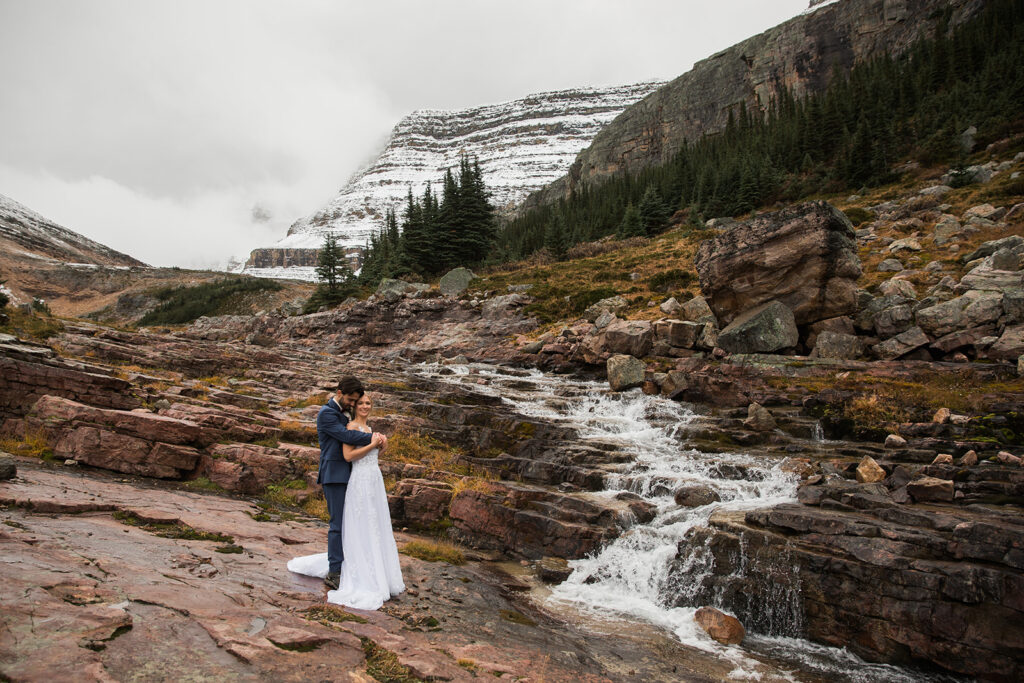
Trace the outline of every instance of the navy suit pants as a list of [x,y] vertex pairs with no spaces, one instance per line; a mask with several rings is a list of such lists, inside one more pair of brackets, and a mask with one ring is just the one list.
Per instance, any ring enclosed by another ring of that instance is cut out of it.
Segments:
[[326,484],[322,484],[330,519],[328,535],[328,551],[329,573],[340,572],[341,566],[344,559],[342,525],[347,487],[347,483]]

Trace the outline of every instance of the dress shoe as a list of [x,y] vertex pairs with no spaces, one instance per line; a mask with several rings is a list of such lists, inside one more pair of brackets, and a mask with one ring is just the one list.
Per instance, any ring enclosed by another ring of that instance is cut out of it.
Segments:
[[340,572],[329,572],[324,579],[324,584],[331,590],[336,590],[339,588],[340,578]]

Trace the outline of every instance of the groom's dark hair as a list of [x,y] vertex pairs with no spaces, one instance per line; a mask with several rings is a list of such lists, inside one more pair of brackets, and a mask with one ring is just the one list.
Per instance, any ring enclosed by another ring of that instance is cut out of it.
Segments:
[[344,394],[354,394],[352,393],[364,394],[365,390],[360,380],[353,376],[346,376],[340,380],[337,386],[337,390]]

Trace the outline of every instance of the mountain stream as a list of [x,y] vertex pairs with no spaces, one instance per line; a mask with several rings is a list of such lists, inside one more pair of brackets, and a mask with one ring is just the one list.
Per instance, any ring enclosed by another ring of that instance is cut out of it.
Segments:
[[[702,577],[715,569],[711,553],[702,547],[686,547],[687,532],[706,525],[716,509],[739,512],[795,501],[798,479],[781,468],[782,458],[741,452],[704,453],[688,445],[688,430],[700,417],[684,404],[635,390],[619,393],[608,391],[607,384],[545,373],[477,365],[419,365],[419,372],[436,380],[471,384],[475,391],[500,395],[512,410],[528,418],[573,427],[581,440],[615,444],[618,450],[633,455],[633,460],[605,477],[605,490],[591,495],[612,498],[626,490],[656,506],[657,515],[647,524],[634,524],[595,555],[571,562],[572,574],[546,597],[546,607],[591,621],[596,618],[646,624],[669,631],[684,644],[711,653],[734,664],[731,680],[862,681],[949,681],[957,679],[863,661],[846,650],[822,646],[801,639],[802,625],[798,590],[766,584],[755,624],[745,620],[747,635],[742,646],[723,646],[710,639],[692,619],[696,609],[707,604],[734,613],[729,604],[716,604],[697,592]],[[677,506],[672,495],[681,485],[706,485],[717,493],[721,501],[694,508]],[[820,440],[807,446],[821,449]],[[742,557],[737,572],[743,572]]]

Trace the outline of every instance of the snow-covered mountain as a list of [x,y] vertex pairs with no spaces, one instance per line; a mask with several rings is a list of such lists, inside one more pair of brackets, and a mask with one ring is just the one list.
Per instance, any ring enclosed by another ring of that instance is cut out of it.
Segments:
[[311,277],[316,251],[328,230],[335,233],[341,246],[353,249],[364,246],[370,234],[379,229],[387,209],[394,207],[401,213],[410,186],[415,194],[421,196],[427,182],[438,183],[447,168],[457,167],[461,153],[478,159],[495,206],[506,212],[534,191],[566,173],[578,154],[603,127],[628,107],[663,85],[654,81],[632,85],[604,88],[585,88],[536,94],[515,101],[455,111],[419,110],[406,117],[393,129],[388,144],[374,162],[354,175],[328,205],[293,224],[284,238],[270,248],[253,250],[244,272],[261,276]]
[[14,200],[0,194],[0,243],[11,256],[20,255],[29,258],[40,258],[69,263],[114,266],[144,266],[144,263],[63,227]]

